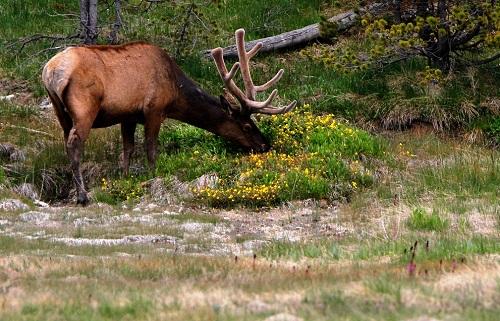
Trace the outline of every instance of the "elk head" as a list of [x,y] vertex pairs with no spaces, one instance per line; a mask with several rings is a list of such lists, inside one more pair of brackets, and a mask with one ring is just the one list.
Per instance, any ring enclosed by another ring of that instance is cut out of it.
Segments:
[[[270,148],[269,144],[256,125],[251,116],[253,114],[282,114],[292,110],[298,102],[294,101],[287,106],[277,108],[271,105],[278,92],[275,88],[265,101],[256,101],[256,94],[267,90],[279,81],[284,73],[283,69],[279,70],[277,74],[270,80],[264,84],[258,86],[254,85],[251,75],[249,61],[262,47],[262,43],[257,43],[250,51],[246,51],[244,38],[245,34],[244,29],[238,29],[235,33],[236,43],[239,61],[235,63],[229,71],[226,66],[223,55],[223,48],[219,48],[213,49],[211,53],[225,87],[225,94],[232,100],[237,100],[239,105],[232,104],[222,96],[220,98],[222,106],[226,109],[228,114],[234,121],[222,130],[228,131],[228,136],[233,135],[233,139],[245,148],[257,152],[267,152]],[[233,80],[239,69],[241,71],[245,92],[238,87]]]

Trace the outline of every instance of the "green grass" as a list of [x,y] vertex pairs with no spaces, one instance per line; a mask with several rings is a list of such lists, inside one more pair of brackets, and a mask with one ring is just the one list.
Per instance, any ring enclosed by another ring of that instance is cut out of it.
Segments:
[[137,318],[143,318],[151,314],[151,302],[140,298],[131,298],[130,301],[124,304],[119,304],[108,301],[101,301],[96,309],[88,305],[81,302],[73,302],[55,306],[51,304],[36,304],[28,303],[24,304],[18,316],[12,316],[9,320],[97,320],[101,321],[110,320],[137,320]]
[[[407,263],[410,258],[410,248],[414,246],[414,241],[418,242],[418,251],[416,257],[417,262],[421,262],[458,259],[464,257],[493,253],[497,253],[500,249],[497,238],[469,237],[455,237],[451,235],[430,236],[426,238],[419,236],[412,237],[408,235],[404,239],[394,240],[372,240],[366,241],[360,240],[355,243],[346,240],[340,241],[323,240],[308,242],[298,242],[274,241],[267,245],[261,250],[260,255],[271,260],[286,259],[297,261],[306,258],[328,261],[347,260],[372,260],[381,257],[392,257],[396,263]],[[425,245],[429,241],[427,250]]]
[[408,219],[407,224],[411,229],[416,230],[441,231],[445,230],[449,224],[448,220],[440,215],[438,211],[434,210],[429,214],[425,209],[421,208],[417,208],[412,211],[412,213]]

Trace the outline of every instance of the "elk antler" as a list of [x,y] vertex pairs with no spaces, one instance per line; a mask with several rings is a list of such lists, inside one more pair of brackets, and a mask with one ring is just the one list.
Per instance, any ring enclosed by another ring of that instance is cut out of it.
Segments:
[[[248,53],[245,48],[245,43],[244,39],[245,33],[244,29],[238,29],[235,33],[236,42],[239,59],[232,67],[230,71],[228,72],[223,56],[223,49],[219,48],[213,49],[211,53],[220,75],[228,92],[234,96],[240,103],[243,108],[248,108],[249,113],[276,114],[285,113],[292,110],[298,102],[294,101],[287,106],[277,108],[271,105],[272,100],[276,97],[278,90],[274,89],[267,99],[261,102],[255,100],[257,92],[262,92],[268,89],[280,80],[284,72],[281,68],[274,77],[266,83],[259,86],[255,86],[251,77],[250,71],[249,60],[262,48],[262,43],[257,43]],[[245,89],[245,93],[236,85],[233,79],[236,74],[240,68]]]

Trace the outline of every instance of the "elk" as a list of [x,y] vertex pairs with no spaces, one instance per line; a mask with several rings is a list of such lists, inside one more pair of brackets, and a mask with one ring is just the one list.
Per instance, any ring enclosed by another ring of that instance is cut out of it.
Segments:
[[[259,44],[247,52],[245,48],[244,29],[239,29],[235,33],[239,59],[228,72],[221,48],[213,49],[212,55],[220,76],[224,83],[226,92],[239,102],[239,106],[232,105],[221,95],[218,99],[205,92],[189,79],[164,50],[156,46],[142,42],[138,42],[115,46],[98,45],[70,47],[57,54],[47,62],[42,73],[43,82],[64,133],[65,147],[70,163],[77,194],[77,204],[87,205],[88,198],[80,169],[80,164],[83,154],[84,144],[92,128],[108,127],[117,124],[121,125],[123,148],[121,156],[124,175],[128,175],[129,161],[134,149],[134,135],[137,124],[144,124],[145,146],[149,166],[154,168],[155,162],[158,136],[161,125],[166,118],[175,119],[209,131],[239,145],[248,151],[265,152],[270,149],[269,143],[251,118],[252,113],[275,114],[286,113],[295,107],[296,100],[284,107],[275,107],[271,104],[277,93],[276,88],[265,101],[256,101],[256,93],[267,90],[281,79],[284,70],[279,71],[273,78],[263,85],[255,86],[251,77],[249,61],[263,45]],[[233,79],[240,69],[246,92],[238,88]]]

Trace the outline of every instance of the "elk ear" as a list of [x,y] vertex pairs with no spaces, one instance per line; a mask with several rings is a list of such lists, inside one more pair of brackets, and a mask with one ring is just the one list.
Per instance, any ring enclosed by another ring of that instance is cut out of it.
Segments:
[[229,116],[232,116],[237,110],[236,108],[232,106],[226,98],[222,95],[219,96],[221,105],[223,109],[227,112]]

